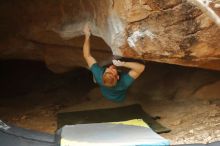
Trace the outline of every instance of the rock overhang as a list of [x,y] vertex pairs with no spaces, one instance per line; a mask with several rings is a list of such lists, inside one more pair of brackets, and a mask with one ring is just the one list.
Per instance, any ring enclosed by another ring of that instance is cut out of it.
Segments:
[[[189,0],[119,0],[83,0],[77,1],[63,0],[55,1],[51,0],[43,1],[32,1],[22,0],[20,1],[10,0],[1,2],[1,16],[3,19],[1,36],[0,57],[4,59],[18,58],[25,59],[43,60],[48,66],[52,70],[56,72],[64,72],[69,70],[75,66],[86,66],[82,56],[83,33],[82,31],[84,24],[89,21],[93,35],[91,44],[92,48],[92,52],[98,60],[103,61],[113,55],[152,61],[211,69],[216,70],[220,70],[220,28],[217,22],[211,14],[210,9],[219,17],[219,8],[215,7],[218,1],[205,1],[210,4],[203,5]],[[207,10],[204,6],[208,6]]]

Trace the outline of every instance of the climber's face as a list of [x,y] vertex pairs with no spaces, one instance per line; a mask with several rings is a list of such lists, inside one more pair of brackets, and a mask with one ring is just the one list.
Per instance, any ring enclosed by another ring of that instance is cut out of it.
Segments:
[[106,67],[105,73],[110,73],[118,79],[118,73],[116,67],[113,65],[109,66],[107,69]]
[[116,85],[117,84],[117,80],[119,80],[119,76],[116,68],[114,65],[112,65],[107,68],[106,69],[103,75],[103,84],[108,87],[112,87]]

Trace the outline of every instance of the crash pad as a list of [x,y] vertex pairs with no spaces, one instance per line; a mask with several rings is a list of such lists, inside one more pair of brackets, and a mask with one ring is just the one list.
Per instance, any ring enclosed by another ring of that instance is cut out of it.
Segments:
[[82,124],[95,123],[111,122],[124,121],[134,119],[143,119],[143,121],[149,125],[155,132],[160,134],[161,133],[170,132],[171,130],[170,129],[165,127],[158,122],[150,115],[145,112],[139,104],[133,104],[131,105],[113,108],[98,109],[81,111],[65,112],[58,113],[58,128],[60,128],[66,125]]
[[[110,123],[100,123],[84,124],[68,125],[64,126],[61,130],[61,135],[60,146],[115,146],[154,146],[158,145],[162,146],[166,146],[170,145],[169,141],[162,137],[156,133],[149,127],[148,127],[146,123],[145,125],[143,120],[141,123],[141,119],[133,119],[133,120]],[[134,124],[137,123],[137,125]]]

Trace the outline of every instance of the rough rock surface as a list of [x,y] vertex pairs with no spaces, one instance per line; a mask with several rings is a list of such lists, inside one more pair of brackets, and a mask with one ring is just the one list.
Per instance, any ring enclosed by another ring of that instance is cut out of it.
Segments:
[[219,9],[219,0],[212,1],[207,0],[200,4],[198,0],[194,1],[188,0],[101,0],[56,0],[58,1],[50,0],[43,1],[35,0],[2,0],[0,3],[0,16],[1,20],[0,29],[0,58],[5,59],[26,59],[41,60],[45,62],[52,71],[59,72],[65,72],[76,66],[86,66],[82,56],[81,48],[83,43],[82,30],[84,24],[88,21],[90,22],[93,35],[97,37],[92,37],[92,45],[94,56],[99,60],[104,60],[107,58],[111,58],[112,54],[118,56],[128,57],[187,66],[192,66],[211,69],[220,70],[220,46]]

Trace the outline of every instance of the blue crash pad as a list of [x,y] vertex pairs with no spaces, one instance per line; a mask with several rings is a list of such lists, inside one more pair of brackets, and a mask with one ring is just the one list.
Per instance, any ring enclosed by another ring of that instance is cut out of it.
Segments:
[[65,126],[61,129],[61,141],[60,146],[93,146],[154,146],[158,145],[162,146],[166,146],[170,145],[169,141],[165,139],[153,131],[150,127],[146,127],[130,125],[121,124],[109,123],[94,123],[90,124],[81,124]]

